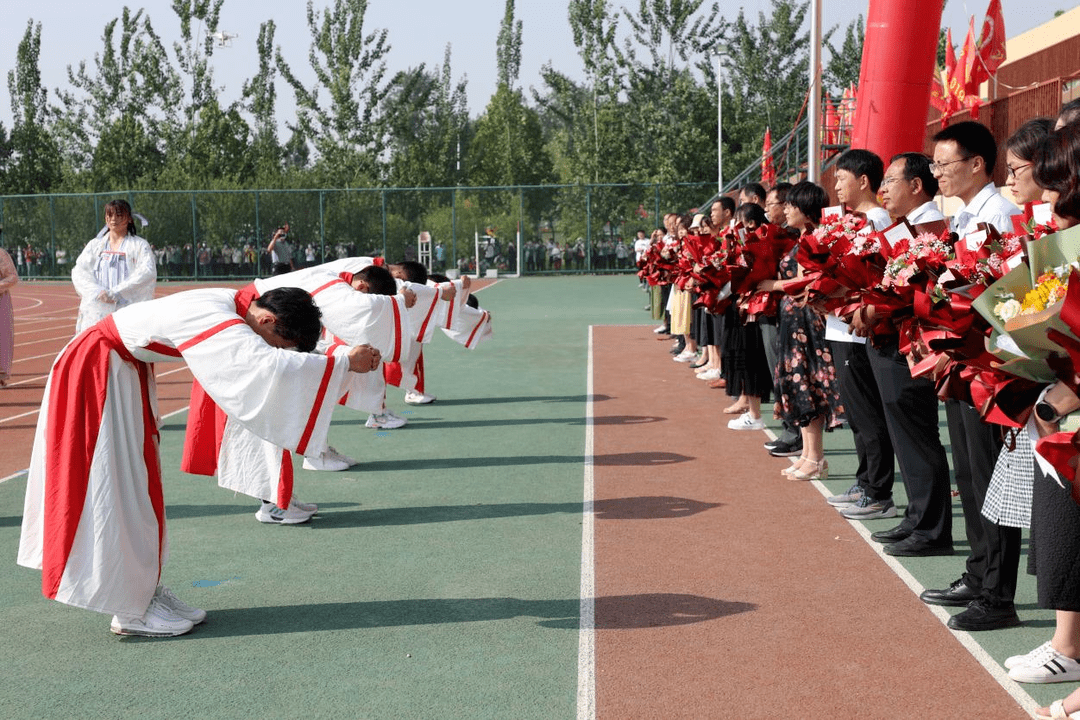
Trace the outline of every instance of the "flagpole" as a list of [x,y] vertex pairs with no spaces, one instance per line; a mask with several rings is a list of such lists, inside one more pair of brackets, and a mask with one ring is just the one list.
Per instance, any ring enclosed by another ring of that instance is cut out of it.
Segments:
[[724,48],[718,44],[713,46],[712,54],[716,57],[717,67],[717,113],[718,123],[717,138],[717,164],[718,186],[718,196],[723,193],[722,145],[722,57],[725,53]]
[[821,153],[820,136],[821,104],[821,29],[822,14],[821,0],[811,0],[810,53],[810,98],[808,106],[808,138],[807,179],[812,182],[817,182],[820,175],[820,157]]

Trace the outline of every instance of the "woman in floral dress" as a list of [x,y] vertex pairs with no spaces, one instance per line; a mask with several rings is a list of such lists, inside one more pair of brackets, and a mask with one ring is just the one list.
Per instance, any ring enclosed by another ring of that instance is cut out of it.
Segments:
[[[786,296],[781,299],[778,321],[777,365],[774,378],[778,413],[783,419],[800,428],[803,442],[803,456],[783,474],[798,480],[825,479],[828,474],[828,464],[824,457],[823,444],[823,429],[837,426],[843,422],[843,412],[832,356],[825,338],[825,318],[798,298]],[[792,187],[786,199],[785,212],[787,225],[804,233],[811,232],[821,218],[821,210],[829,203],[826,191],[814,183],[803,181]],[[762,281],[758,290],[783,290],[802,275],[796,260],[797,244],[780,263],[779,279]]]

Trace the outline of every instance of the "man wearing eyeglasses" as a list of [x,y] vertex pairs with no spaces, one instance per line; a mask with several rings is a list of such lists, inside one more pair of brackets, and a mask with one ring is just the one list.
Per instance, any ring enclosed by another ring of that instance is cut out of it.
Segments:
[[967,121],[946,127],[934,136],[935,145],[931,170],[938,180],[940,189],[944,197],[958,197],[964,204],[953,218],[950,227],[961,239],[974,230],[979,222],[988,223],[1001,232],[1009,232],[1012,228],[1011,216],[1021,212],[1016,206],[1003,197],[992,183],[992,175],[997,159],[997,145],[989,129],[977,122]]
[[[978,413],[970,404],[955,400],[946,400],[946,410],[956,485],[961,498],[970,550],[963,575],[947,588],[925,590],[920,597],[926,603],[968,608],[949,619],[948,627],[960,630],[991,630],[1020,624],[1014,605],[1021,539],[1020,529],[1000,526],[982,517],[981,511],[1001,445],[1000,427],[982,421]],[[1021,212],[1016,206],[1001,196],[991,180],[997,157],[997,145],[989,129],[978,123],[967,120],[945,128],[933,137],[935,144],[931,169],[944,196],[960,198],[964,204],[949,225],[961,240],[974,231],[979,223],[987,223],[1003,233],[1012,230],[1011,216]]]

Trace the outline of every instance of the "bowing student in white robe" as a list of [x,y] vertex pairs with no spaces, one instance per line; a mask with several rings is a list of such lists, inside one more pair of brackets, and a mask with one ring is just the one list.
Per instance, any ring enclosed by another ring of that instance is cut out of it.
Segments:
[[[197,384],[193,385],[182,469],[192,474],[217,475],[219,486],[264,501],[255,516],[259,521],[270,524],[299,524],[307,521],[318,509],[317,505],[299,502],[293,494],[293,467],[290,453],[248,431],[243,425],[220,417],[220,412]],[[318,347],[324,354],[332,354],[342,347],[365,345],[373,347],[381,358],[398,358],[403,338],[409,335],[406,312],[415,299],[411,293],[391,294],[396,289],[387,270],[374,268],[384,274],[382,293],[368,292],[368,267],[356,273],[338,272],[318,266],[255,281],[252,286],[255,292],[261,294],[279,287],[298,287],[310,293],[322,313],[323,335]],[[351,373],[334,399],[351,397],[355,403],[381,404],[384,391],[380,372]],[[323,453],[308,453],[303,465],[306,469],[343,470],[356,463],[328,445]]]
[[125,307],[75,337],[58,356],[46,385],[31,458],[17,563],[42,570],[42,594],[65,604],[114,615],[110,629],[117,634],[160,636],[183,634],[205,618],[205,612],[187,605],[158,583],[168,553],[158,442],[158,417],[152,363],[183,360],[223,413],[269,443],[303,453],[324,451],[334,401],[351,370],[371,370],[379,364],[377,350],[356,347],[329,357],[286,349],[312,350],[320,334],[319,311],[307,293],[291,287],[255,299],[254,293],[222,289],[195,290]]

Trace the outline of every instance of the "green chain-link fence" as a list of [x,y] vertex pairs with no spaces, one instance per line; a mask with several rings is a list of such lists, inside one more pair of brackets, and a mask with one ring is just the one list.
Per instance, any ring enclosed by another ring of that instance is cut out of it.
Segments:
[[714,183],[685,183],[665,185],[600,185],[319,190],[161,191],[0,197],[1,244],[11,253],[24,277],[66,278],[83,247],[104,225],[103,206],[112,199],[125,198],[150,224],[139,231],[157,251],[159,279],[248,278],[270,274],[270,256],[265,250],[274,229],[287,222],[297,267],[355,255],[380,255],[392,260],[417,258],[417,238],[422,231],[431,234],[431,269],[532,274],[552,273],[629,272],[634,268],[633,244],[637,230],[651,231],[666,211],[688,212],[714,192]]

